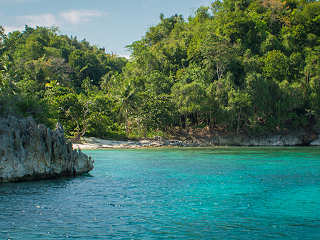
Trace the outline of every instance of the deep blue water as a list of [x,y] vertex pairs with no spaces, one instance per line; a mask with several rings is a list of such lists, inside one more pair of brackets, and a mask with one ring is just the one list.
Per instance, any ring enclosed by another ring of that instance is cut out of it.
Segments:
[[77,178],[0,185],[0,239],[126,239],[320,239],[320,149],[314,148],[219,148],[215,149],[172,149],[87,151],[95,160],[95,169],[90,175]]

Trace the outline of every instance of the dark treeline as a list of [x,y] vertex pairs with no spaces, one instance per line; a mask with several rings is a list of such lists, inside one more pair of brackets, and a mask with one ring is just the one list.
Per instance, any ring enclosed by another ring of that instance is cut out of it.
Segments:
[[128,46],[132,53],[130,61],[110,54],[106,54],[104,50],[91,46],[85,41],[58,35],[56,30],[38,27],[34,29],[28,27],[22,32],[13,32],[7,36],[1,31],[0,59],[1,63],[0,85],[1,97],[0,101],[2,114],[14,113],[25,116],[30,114],[39,121],[51,125],[60,120],[69,136],[79,136],[84,134],[102,137],[124,137],[161,135],[170,132],[174,129],[199,128],[212,132],[225,132],[237,134],[268,134],[299,129],[312,129],[320,126],[320,1],[282,0],[226,0],[222,2],[216,1],[209,7],[201,7],[187,20],[178,15],[167,18],[161,15],[159,24],[150,28],[143,38]]

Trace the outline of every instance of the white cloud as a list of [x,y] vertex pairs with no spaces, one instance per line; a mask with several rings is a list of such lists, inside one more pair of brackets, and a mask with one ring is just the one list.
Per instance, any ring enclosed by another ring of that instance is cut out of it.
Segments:
[[71,10],[69,11],[68,11],[60,13],[60,16],[66,21],[72,24],[78,24],[84,22],[89,22],[92,18],[96,17],[100,17],[104,15],[102,12],[93,10]]
[[59,23],[57,19],[53,14],[47,13],[48,14],[34,15],[19,16],[18,19],[19,22],[23,22],[26,25],[33,26],[44,26],[48,27],[53,26],[57,26]]
[[15,31],[23,31],[25,27],[25,25],[27,25],[31,27],[42,26],[49,27],[56,26],[60,25],[58,20],[53,14],[47,13],[48,14],[32,15],[18,16],[16,17],[16,21],[14,24],[10,25],[4,25],[5,32],[7,33]]
[[117,56],[122,57],[123,57],[129,60],[131,57],[129,54],[120,54]]
[[[81,23],[90,21],[94,18],[103,16],[105,13],[99,11],[93,10],[71,10],[69,11],[61,12],[56,14],[48,13],[41,14],[37,15],[30,15],[18,16],[15,18],[15,22],[9,25],[4,25],[5,31],[6,33],[18,30],[21,31],[23,30],[25,25],[32,27],[41,26],[47,27],[58,26],[58,27],[67,24],[71,24],[75,25]],[[25,1],[23,0],[14,0],[17,1]]]
[[15,26],[10,26],[4,25],[5,33],[8,34],[10,32],[17,31],[21,31],[25,28],[24,27],[23,25]]

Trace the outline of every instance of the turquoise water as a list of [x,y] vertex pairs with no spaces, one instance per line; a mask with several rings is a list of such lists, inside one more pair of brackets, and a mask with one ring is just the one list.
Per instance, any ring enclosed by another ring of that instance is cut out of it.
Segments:
[[96,160],[95,169],[90,175],[72,179],[68,179],[0,185],[0,239],[157,239],[320,239],[320,148],[219,148],[217,149],[178,149],[86,151]]

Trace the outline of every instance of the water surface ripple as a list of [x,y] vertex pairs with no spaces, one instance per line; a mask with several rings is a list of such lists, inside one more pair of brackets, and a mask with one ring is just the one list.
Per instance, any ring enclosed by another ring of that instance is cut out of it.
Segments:
[[65,179],[0,185],[0,239],[126,239],[320,239],[320,150],[316,148],[219,148],[215,149],[167,149],[87,151],[95,160],[95,170],[89,175],[73,179]]

